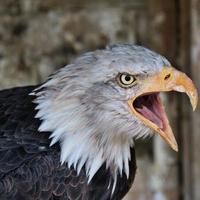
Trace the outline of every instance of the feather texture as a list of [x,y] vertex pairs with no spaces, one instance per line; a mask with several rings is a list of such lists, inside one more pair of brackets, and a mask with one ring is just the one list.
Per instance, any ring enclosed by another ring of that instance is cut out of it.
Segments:
[[62,165],[60,162],[60,148],[58,143],[50,147],[50,142],[49,138],[50,132],[45,132],[39,133],[38,128],[42,122],[35,118],[36,111],[35,109],[36,105],[32,102],[35,97],[28,95],[35,87],[24,87],[22,88],[18,88],[6,90],[0,92],[0,199],[5,200],[56,200],[60,199],[65,200],[118,200],[122,198],[131,186],[134,178],[136,166],[134,156],[134,151],[132,148],[132,161],[128,163],[132,174],[128,180],[124,172],[122,176],[118,176],[116,188],[112,196],[111,189],[113,182],[113,178],[110,170],[106,168],[105,163],[97,170],[94,166],[92,169],[93,173],[95,174],[92,180],[88,184],[88,177],[84,165],[80,168],[78,173],[73,167],[69,168],[67,163]]
[[[79,200],[120,200],[129,189],[133,181],[136,169],[134,149],[134,139],[146,137],[151,134],[151,130],[144,123],[131,113],[127,101],[142,90],[143,80],[149,76],[155,75],[170,64],[164,57],[143,47],[132,45],[121,44],[111,46],[106,49],[87,53],[79,57],[71,64],[54,73],[46,82],[39,86],[18,88],[7,90],[0,92],[0,199],[41,200],[54,199]],[[123,72],[136,76],[137,82],[133,87],[124,89],[117,82],[116,77]]]

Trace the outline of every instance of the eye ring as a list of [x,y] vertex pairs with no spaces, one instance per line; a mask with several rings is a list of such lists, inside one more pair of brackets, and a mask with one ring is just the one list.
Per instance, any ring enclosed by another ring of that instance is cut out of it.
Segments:
[[129,88],[133,86],[137,83],[137,78],[136,80],[135,76],[132,75],[127,73],[121,73],[123,74],[119,74],[117,80],[118,80],[118,84],[122,87],[127,88]]

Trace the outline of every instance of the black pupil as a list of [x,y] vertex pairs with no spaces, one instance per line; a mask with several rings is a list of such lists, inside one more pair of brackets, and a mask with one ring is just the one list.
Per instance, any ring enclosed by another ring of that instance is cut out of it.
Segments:
[[170,78],[170,74],[166,75],[164,79],[166,80]]
[[127,75],[126,77],[125,75],[125,79],[128,83],[131,79],[131,77]]

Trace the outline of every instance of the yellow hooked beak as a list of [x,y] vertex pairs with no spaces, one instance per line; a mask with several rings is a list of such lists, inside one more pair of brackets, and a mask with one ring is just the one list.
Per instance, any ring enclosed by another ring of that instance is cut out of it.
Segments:
[[153,76],[148,77],[144,82],[142,88],[138,94],[132,98],[128,100],[128,104],[131,110],[132,114],[136,116],[146,125],[152,129],[159,134],[160,134],[163,139],[176,151],[178,151],[178,146],[170,125],[164,109],[164,107],[158,94],[160,92],[175,91],[182,92],[186,93],[189,97],[194,111],[198,101],[198,97],[197,90],[191,79],[185,74],[171,67],[164,67],[162,71],[157,74]]

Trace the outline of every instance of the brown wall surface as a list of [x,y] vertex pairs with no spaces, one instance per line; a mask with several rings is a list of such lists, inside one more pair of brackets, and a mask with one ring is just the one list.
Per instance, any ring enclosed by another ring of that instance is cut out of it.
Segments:
[[[199,92],[200,90],[200,1],[198,0],[192,0],[192,8],[191,6],[192,15],[191,22],[192,22],[191,49],[191,62],[192,70],[191,72],[195,82],[197,84],[198,90]],[[197,110],[198,111],[192,114],[193,136],[193,144],[192,148],[193,162],[193,170],[192,179],[194,187],[193,186],[194,198],[196,200],[200,199],[200,144],[199,146],[200,140],[200,107],[198,104]]]

